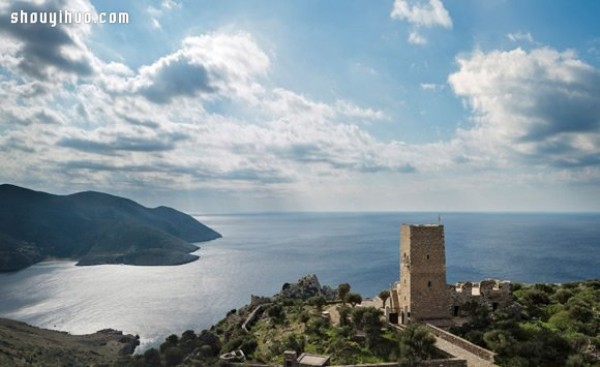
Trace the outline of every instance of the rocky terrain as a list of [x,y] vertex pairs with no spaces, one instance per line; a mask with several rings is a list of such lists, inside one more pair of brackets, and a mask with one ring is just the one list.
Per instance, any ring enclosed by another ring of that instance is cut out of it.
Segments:
[[330,286],[321,286],[320,282],[315,274],[310,274],[301,278],[295,283],[284,283],[280,292],[276,297],[284,298],[299,299],[305,300],[315,296],[323,296],[326,300],[330,301],[335,298],[335,292]]

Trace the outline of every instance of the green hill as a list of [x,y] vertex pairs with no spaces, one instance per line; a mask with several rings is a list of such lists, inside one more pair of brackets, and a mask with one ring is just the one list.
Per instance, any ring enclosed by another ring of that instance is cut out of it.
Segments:
[[147,208],[131,200],[99,192],[84,192],[62,196],[35,191],[12,185],[0,185],[0,271],[10,271],[22,269],[49,256],[79,260],[78,265],[117,263],[137,265],[176,265],[196,260],[198,256],[189,254],[198,248],[190,243],[213,240],[222,237],[219,233],[200,223],[190,216],[167,207]]

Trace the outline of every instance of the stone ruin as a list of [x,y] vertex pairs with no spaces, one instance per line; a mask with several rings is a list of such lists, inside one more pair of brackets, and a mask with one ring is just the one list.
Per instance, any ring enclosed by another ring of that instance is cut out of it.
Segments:
[[447,327],[457,322],[461,322],[460,318],[466,316],[466,304],[474,302],[485,304],[493,311],[500,307],[509,306],[513,301],[511,282],[488,279],[477,282],[462,282],[450,286],[446,282],[445,243],[444,226],[440,224],[403,224],[401,228],[400,261],[400,280],[394,283],[390,290],[390,306],[386,308],[386,315],[389,321],[395,324],[406,324],[414,322],[423,322],[443,327]]
[[486,279],[479,282],[460,282],[449,286],[450,297],[452,316],[457,317],[465,316],[461,309],[466,304],[471,302],[486,303],[493,312],[500,307],[505,307],[511,304],[513,300],[510,281],[502,281],[494,279]]

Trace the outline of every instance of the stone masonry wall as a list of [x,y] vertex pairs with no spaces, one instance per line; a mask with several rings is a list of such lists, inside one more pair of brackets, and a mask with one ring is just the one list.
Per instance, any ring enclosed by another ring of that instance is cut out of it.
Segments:
[[472,353],[485,360],[492,362],[494,361],[495,353],[474,344],[464,339],[457,336],[446,331],[429,324],[427,326],[433,334],[459,347]]
[[[465,360],[458,359],[454,358],[448,359],[437,359],[433,360],[421,361],[413,367],[467,367],[467,364]],[[331,367],[393,367],[398,366],[398,362],[390,362],[386,363],[365,364],[349,365],[336,365]],[[234,367],[283,367],[278,365],[267,365],[252,363],[228,363],[227,366]]]

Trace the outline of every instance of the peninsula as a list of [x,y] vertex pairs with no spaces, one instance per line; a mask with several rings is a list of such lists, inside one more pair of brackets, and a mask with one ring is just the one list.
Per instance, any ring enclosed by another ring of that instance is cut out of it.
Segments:
[[193,217],[168,207],[147,208],[131,200],[103,193],[90,191],[62,196],[32,190],[4,183],[0,188],[0,272],[20,270],[49,257],[76,259],[79,265],[114,264],[145,265],[177,265],[197,260],[198,256],[189,254],[199,248],[191,243],[213,240],[222,237],[219,233],[197,221]]

